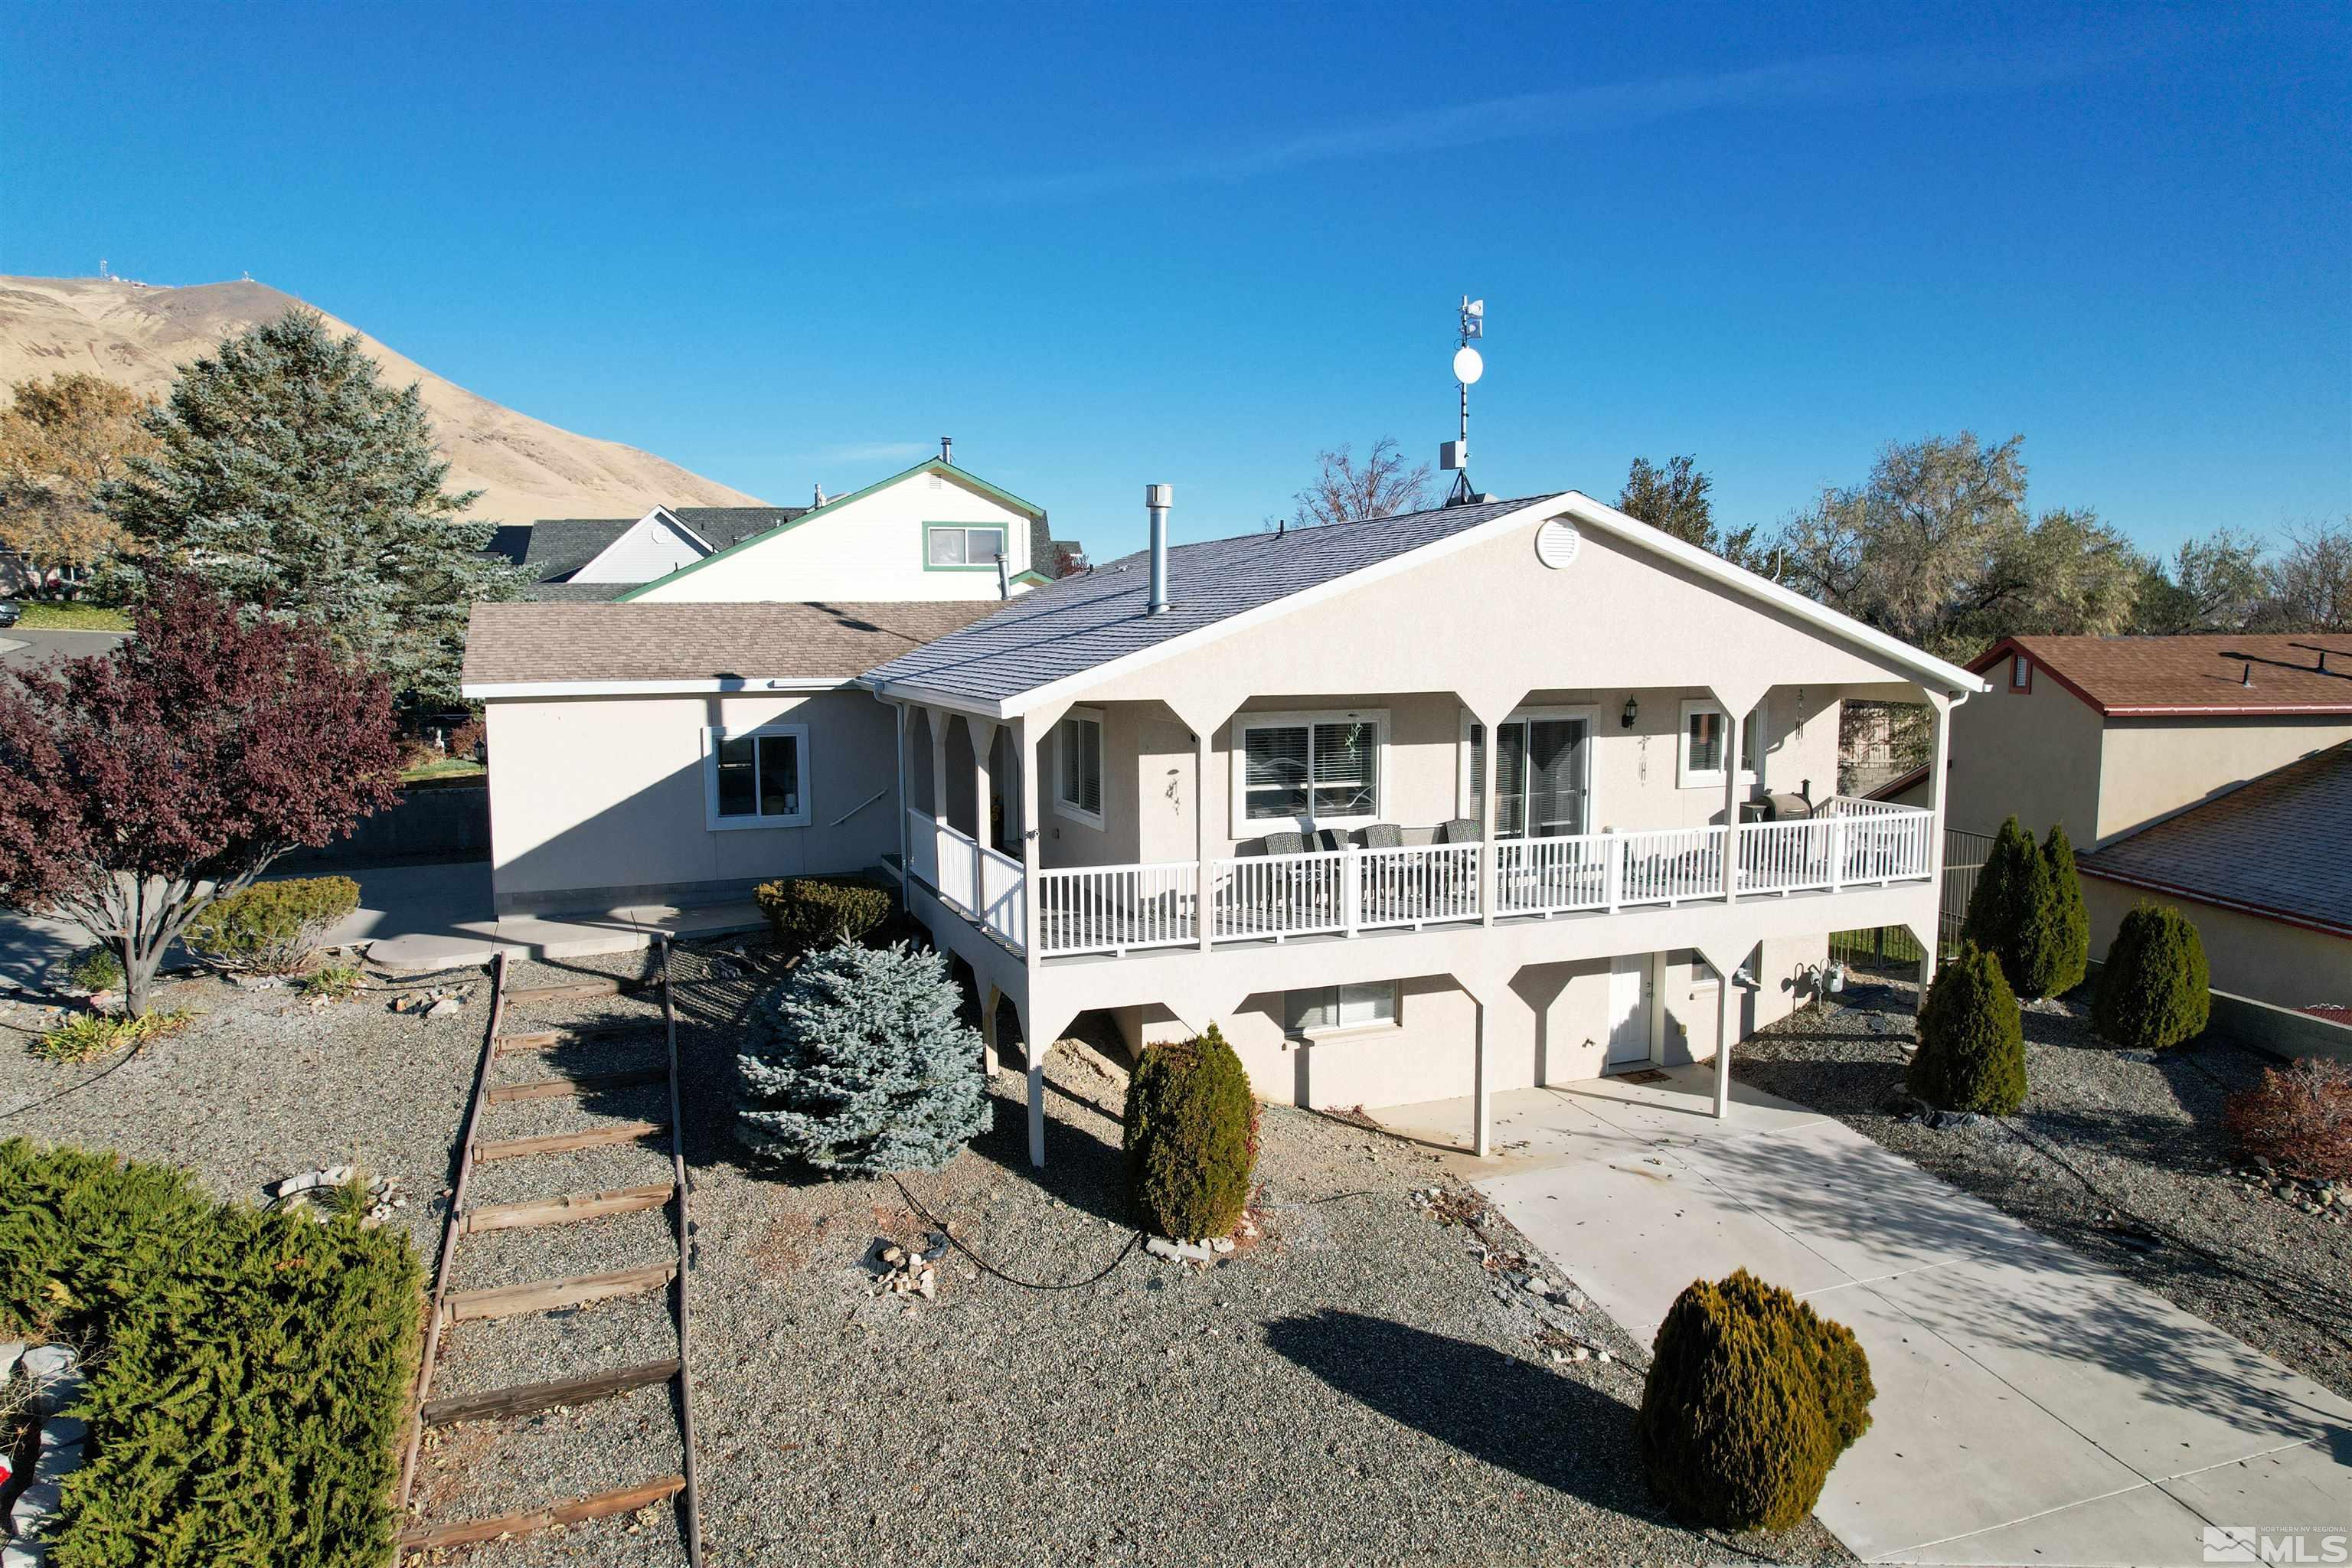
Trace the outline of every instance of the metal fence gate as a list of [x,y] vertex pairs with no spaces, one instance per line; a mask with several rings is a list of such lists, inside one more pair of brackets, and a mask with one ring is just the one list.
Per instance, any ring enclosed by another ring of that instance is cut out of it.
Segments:
[[[1946,828],[1943,877],[1938,904],[1938,963],[1944,962],[1957,946],[1968,906],[1993,842],[1992,836]],[[1830,940],[1830,958],[1851,968],[1915,973],[1923,952],[1910,931],[1900,926],[1833,932]]]

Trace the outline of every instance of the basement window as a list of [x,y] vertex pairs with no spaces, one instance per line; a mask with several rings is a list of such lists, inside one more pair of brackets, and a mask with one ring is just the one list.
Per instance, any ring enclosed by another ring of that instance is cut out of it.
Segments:
[[1296,1039],[1342,1031],[1395,1026],[1398,1016],[1398,984],[1390,982],[1293,990],[1285,993],[1286,1032]]

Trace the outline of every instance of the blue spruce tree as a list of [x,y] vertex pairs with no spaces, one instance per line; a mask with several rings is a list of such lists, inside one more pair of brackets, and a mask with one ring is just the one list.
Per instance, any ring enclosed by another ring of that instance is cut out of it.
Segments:
[[757,1007],[751,1048],[740,1055],[739,1135],[756,1154],[831,1172],[863,1173],[939,1168],[991,1123],[992,1108],[982,1075],[980,1034],[958,1019],[961,995],[943,956],[902,945],[877,950],[848,943],[810,956]]

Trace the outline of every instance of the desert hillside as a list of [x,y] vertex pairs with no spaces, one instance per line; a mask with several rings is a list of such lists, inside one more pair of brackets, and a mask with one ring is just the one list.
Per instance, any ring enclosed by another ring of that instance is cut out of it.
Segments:
[[[758,505],[761,500],[634,447],[575,434],[520,414],[457,386],[362,332],[362,344],[394,385],[416,382],[451,469],[450,489],[484,491],[469,516],[516,523],[552,517],[634,515],[657,502],[700,506]],[[235,331],[276,316],[301,300],[249,280],[163,289],[108,279],[0,277],[0,384],[79,368],[161,395],[180,366]],[[355,330],[329,315],[338,332]]]

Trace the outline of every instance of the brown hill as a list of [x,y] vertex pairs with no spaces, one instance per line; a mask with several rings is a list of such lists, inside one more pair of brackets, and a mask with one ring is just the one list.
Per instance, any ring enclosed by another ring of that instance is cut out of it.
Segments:
[[[443,453],[451,463],[450,489],[484,491],[468,516],[520,523],[548,517],[637,515],[656,503],[698,506],[761,505],[760,500],[631,447],[574,434],[513,411],[450,383],[362,332],[362,343],[394,385],[418,383]],[[140,286],[113,279],[0,277],[0,385],[68,370],[84,370],[159,395],[169,388],[178,367],[235,331],[275,317],[301,300],[265,285],[246,281],[170,288]],[[329,315],[337,332],[356,330]]]

